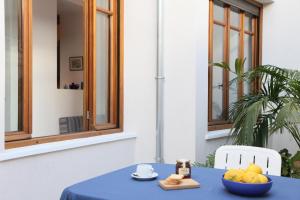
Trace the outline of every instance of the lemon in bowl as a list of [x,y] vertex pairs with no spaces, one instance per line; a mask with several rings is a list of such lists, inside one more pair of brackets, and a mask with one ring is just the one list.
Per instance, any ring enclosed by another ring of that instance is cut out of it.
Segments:
[[244,170],[238,169],[231,169],[227,171],[224,175],[224,179],[236,182],[241,182],[244,176],[245,172]]
[[258,173],[256,174],[262,174],[262,168],[259,166],[255,164],[252,163],[247,167],[246,171]]
[[[246,196],[261,196],[268,192],[271,188],[273,183],[271,179],[265,175],[261,174],[262,172],[261,168],[258,166],[249,166],[246,170],[238,169],[231,169],[226,172],[223,176],[222,180],[223,184],[228,191],[235,194]],[[259,172],[261,173],[256,173]]]

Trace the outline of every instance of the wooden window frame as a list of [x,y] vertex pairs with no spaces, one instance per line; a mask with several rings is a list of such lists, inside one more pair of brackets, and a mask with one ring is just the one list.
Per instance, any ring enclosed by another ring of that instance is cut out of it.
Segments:
[[[24,90],[26,109],[24,113],[26,117],[24,121],[24,131],[6,134],[5,141],[5,148],[8,149],[34,145],[52,142],[62,141],[74,139],[91,137],[115,133],[123,131],[123,97],[124,93],[123,80],[124,41],[123,37],[124,31],[124,26],[123,22],[124,14],[124,0],[108,0],[110,3],[110,9],[108,10],[102,8],[96,7],[96,0],[85,0],[84,5],[84,10],[89,14],[85,14],[84,24],[85,32],[85,50],[84,54],[87,59],[84,59],[85,66],[93,65],[84,71],[84,81],[86,84],[84,92],[84,104],[83,106],[85,111],[83,115],[84,119],[84,127],[88,128],[88,131],[81,132],[64,135],[57,135],[33,138],[31,137],[32,127],[32,88],[31,74],[32,60],[32,37],[32,0],[22,0],[25,4],[22,9],[23,21],[24,25],[23,34],[24,48],[27,48],[24,52],[24,70],[26,78],[26,81],[24,85]],[[95,20],[96,12],[101,12],[110,16],[110,27],[111,25],[110,34],[110,86],[115,89],[110,89],[109,120],[111,123],[98,126],[95,122],[95,103],[96,99],[95,94],[95,74],[94,76],[95,64]]]
[[[94,22],[94,26],[90,26],[90,33],[94,33],[90,37],[90,48],[87,49],[93,49],[90,59],[91,63],[94,67],[89,73],[89,90],[94,92],[90,93],[89,106],[89,112],[92,117],[90,120],[89,127],[90,130],[96,130],[109,129],[116,128],[118,123],[118,118],[117,120],[118,112],[116,109],[118,104],[117,99],[119,94],[118,93],[117,79],[119,72],[116,66],[118,66],[118,52],[117,50],[119,45],[117,41],[119,36],[118,35],[118,27],[116,22],[118,18],[118,0],[107,0],[109,3],[109,9],[102,8],[96,5],[96,1],[93,1],[91,14],[92,22]],[[96,82],[96,73],[92,73],[96,71],[96,26],[96,16],[99,12],[105,15],[109,18],[109,64],[109,75],[110,75],[108,84],[109,88],[108,105],[108,123],[97,124],[96,119]]]
[[[232,10],[239,9],[221,2],[216,1],[224,6],[224,22],[219,21],[214,19],[214,10],[215,0],[209,0],[209,49],[208,58],[209,62],[208,69],[208,131],[213,131],[217,130],[228,129],[232,127],[232,125],[229,121],[225,120],[214,121],[212,118],[212,98],[213,65],[212,67],[213,59],[213,29],[214,25],[224,26],[224,43],[223,62],[229,63],[230,59],[229,55],[230,45],[230,31],[234,30],[239,32],[239,58],[244,58],[244,39],[245,34],[252,35],[252,65],[257,66],[261,64],[261,49],[262,29],[262,25],[263,9],[261,4],[250,1],[246,1],[251,3],[259,8],[259,16],[252,18],[252,31],[245,30],[244,20],[246,13],[240,10],[239,12],[240,22],[239,27],[232,26],[230,23],[230,14]],[[229,71],[223,70],[223,110],[224,119],[226,119],[228,115],[229,109]],[[237,93],[240,99],[243,95],[243,82],[241,81],[236,84],[238,84]],[[253,92],[257,91],[258,86],[258,82],[256,81],[252,84],[251,89]]]

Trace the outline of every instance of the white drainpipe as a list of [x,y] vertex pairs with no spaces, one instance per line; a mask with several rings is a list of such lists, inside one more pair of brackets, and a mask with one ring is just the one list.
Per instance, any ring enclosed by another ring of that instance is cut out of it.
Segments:
[[165,162],[164,161],[164,150],[163,152],[164,146],[164,112],[164,83],[165,75],[164,77],[163,54],[163,1],[165,0],[157,0],[157,11],[158,9],[157,16],[157,61],[156,82],[157,86],[156,91],[156,158],[156,162],[161,163]]

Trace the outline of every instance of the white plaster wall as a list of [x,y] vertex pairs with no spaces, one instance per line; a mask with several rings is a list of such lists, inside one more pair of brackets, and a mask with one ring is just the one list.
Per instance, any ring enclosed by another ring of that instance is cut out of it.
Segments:
[[[58,200],[64,188],[84,180],[130,165],[134,162],[135,140],[128,140],[120,142],[115,142],[76,149],[36,156],[15,160],[0,163],[0,188],[1,200]],[[111,156],[114,155],[118,155],[121,151],[123,156]]]
[[[299,48],[300,44],[300,26],[298,26],[300,17],[299,9],[300,7],[300,1],[296,0],[276,0],[275,2],[264,7],[263,42],[263,64],[270,64],[285,68],[300,70]],[[275,148],[277,151],[284,148],[288,148],[292,153],[300,149],[296,144],[293,139],[287,132],[283,134],[278,134],[271,138],[270,143],[270,147]]]
[[[175,163],[178,158],[187,158],[195,161],[195,153],[196,145],[195,141],[196,131],[196,84],[196,71],[198,63],[197,52],[198,46],[196,42],[198,39],[201,27],[198,23],[199,20],[203,21],[199,15],[204,2],[196,0],[192,0],[188,3],[180,0],[166,0],[164,3],[164,33],[163,37],[164,41],[164,62],[166,78],[165,81],[165,122],[164,127],[165,133],[165,151],[164,149],[165,161],[168,163]],[[204,55],[206,62],[207,64],[207,56]]]
[[124,29],[124,81],[125,90],[124,99],[124,125],[125,131],[134,132],[138,134],[136,148],[137,146],[136,157],[137,162],[153,162],[155,157],[155,114],[156,106],[155,91],[156,87],[155,82],[156,58],[156,1],[152,0],[125,0],[124,10],[125,14]]

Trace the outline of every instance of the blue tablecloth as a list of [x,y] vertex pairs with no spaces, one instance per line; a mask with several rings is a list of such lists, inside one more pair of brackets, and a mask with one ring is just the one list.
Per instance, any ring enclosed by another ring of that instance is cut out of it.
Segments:
[[61,200],[232,200],[255,199],[280,200],[300,200],[300,180],[292,179],[281,177],[272,177],[274,183],[270,192],[263,197],[255,198],[250,198],[233,195],[225,190],[221,181],[221,177],[224,172],[223,170],[204,168],[192,168],[192,178],[198,181],[201,185],[201,187],[196,189],[180,190],[164,191],[158,185],[158,180],[163,179],[173,173],[175,169],[174,165],[153,164],[153,168],[160,174],[157,180],[144,182],[132,180],[130,174],[135,171],[136,166],[129,167],[104,175],[76,184],[65,189],[62,194]]

